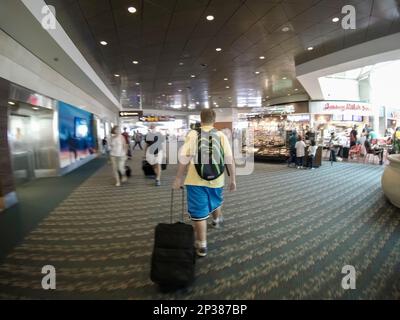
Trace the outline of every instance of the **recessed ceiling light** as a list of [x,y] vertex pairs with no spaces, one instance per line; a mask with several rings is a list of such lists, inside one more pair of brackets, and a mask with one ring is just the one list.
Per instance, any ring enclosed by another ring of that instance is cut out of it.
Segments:
[[180,90],[179,88],[178,92],[182,92],[181,88]]
[[196,105],[200,105],[200,102],[196,102]]
[[226,89],[230,89],[230,86],[226,86]]
[[39,108],[37,107],[33,107],[33,110],[39,110]]
[[120,77],[120,75],[118,74],[114,74],[115,77]]
[[332,19],[332,22],[336,23],[337,22],[340,20],[338,17],[336,17]]
[[290,28],[287,26],[283,27],[282,30],[283,32],[287,32],[290,31]]
[[283,77],[282,80],[287,80],[287,77]]
[[289,96],[291,96],[290,92],[288,95]]
[[16,105],[14,102],[10,101],[9,100],[8,104],[13,106]]
[[224,78],[224,81],[228,81],[229,79],[228,78]]
[[129,7],[128,10],[130,13],[134,13],[138,11],[137,10],[135,7]]
[[265,58],[265,56],[260,56],[259,59],[264,60]]
[[139,62],[135,60],[134,59],[133,64],[138,64]]
[[183,107],[186,107],[188,105],[184,104],[183,103]]
[[182,62],[180,62],[179,65],[182,66],[185,64]]
[[101,45],[106,46],[108,43],[105,41],[101,41],[100,43]]
[[213,15],[209,15],[205,18],[209,21],[213,21],[214,20],[214,16]]
[[222,48],[216,48],[217,53],[218,52],[222,51]]
[[256,71],[255,74],[257,74],[257,75],[261,73],[258,71]]
[[296,88],[297,89],[293,89],[296,91],[300,90]]
[[127,92],[125,91],[127,90],[122,90],[123,93]]
[[138,86],[141,84],[138,82],[135,84]]
[[195,78],[196,76],[195,75],[191,75],[191,78]]
[[310,51],[314,50],[314,47],[310,46],[312,47],[308,47],[307,50]]
[[168,83],[169,86],[172,86],[172,83]]

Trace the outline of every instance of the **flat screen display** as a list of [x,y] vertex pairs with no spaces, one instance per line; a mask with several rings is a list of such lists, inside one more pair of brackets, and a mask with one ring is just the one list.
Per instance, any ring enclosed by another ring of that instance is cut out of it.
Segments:
[[343,121],[343,115],[333,115],[333,121]]
[[344,115],[343,116],[343,120],[346,121],[352,121],[353,120],[353,116],[352,115],[348,115],[346,114]]
[[76,117],[75,120],[75,137],[78,138],[85,138],[88,136],[89,130],[88,123],[86,119]]
[[363,121],[363,117],[361,116],[353,116],[353,121],[356,122],[362,122]]

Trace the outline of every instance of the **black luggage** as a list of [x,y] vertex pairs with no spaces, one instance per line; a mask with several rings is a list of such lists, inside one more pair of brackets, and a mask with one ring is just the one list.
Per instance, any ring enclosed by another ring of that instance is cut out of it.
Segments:
[[[127,178],[131,177],[132,173],[132,171],[130,167],[129,166],[125,166],[125,173],[126,177],[129,177]],[[118,170],[119,176],[121,180],[122,176],[122,175],[120,171]]]
[[126,175],[128,178],[131,177],[132,173],[132,171],[130,167],[128,166],[125,167],[126,173]]
[[184,288],[191,284],[194,280],[195,274],[195,261],[196,257],[194,243],[194,231],[192,226],[183,222],[184,200],[184,190],[182,193],[182,221],[172,224],[173,200],[173,192],[172,190],[171,203],[171,224],[160,223],[156,226],[155,231],[154,247],[151,262],[151,280],[158,285],[162,291],[170,291]]
[[142,169],[144,173],[145,176],[155,176],[155,172],[154,171],[153,166],[152,166],[145,160],[143,160],[142,165]]

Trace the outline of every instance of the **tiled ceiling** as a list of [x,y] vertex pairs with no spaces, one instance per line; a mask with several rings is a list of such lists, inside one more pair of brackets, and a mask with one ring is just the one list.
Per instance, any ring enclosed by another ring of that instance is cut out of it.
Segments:
[[[120,98],[125,107],[137,108],[141,105],[146,108],[168,108],[172,107],[184,109],[216,105],[223,107],[267,104],[272,99],[306,93],[295,76],[295,62],[300,63],[370,40],[400,31],[400,0],[46,0],[47,4],[55,6],[58,20],[83,54],[107,84]],[[343,18],[342,9],[346,5],[352,5],[356,8],[357,30],[344,30],[339,22],[332,22],[333,17]],[[128,12],[128,7],[135,7],[138,11],[133,14]],[[211,22],[205,18],[211,14],[216,18]],[[105,41],[109,44],[103,47],[99,41]],[[132,64],[135,59],[139,64]],[[217,53],[216,48],[223,49]]]

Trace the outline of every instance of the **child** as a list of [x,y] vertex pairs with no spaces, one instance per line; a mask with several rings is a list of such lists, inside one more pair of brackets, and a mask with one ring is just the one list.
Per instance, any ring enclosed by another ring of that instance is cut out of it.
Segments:
[[296,151],[296,155],[298,168],[299,169],[303,168],[303,161],[305,154],[305,150],[306,146],[301,136],[298,136],[298,138],[295,147]]

